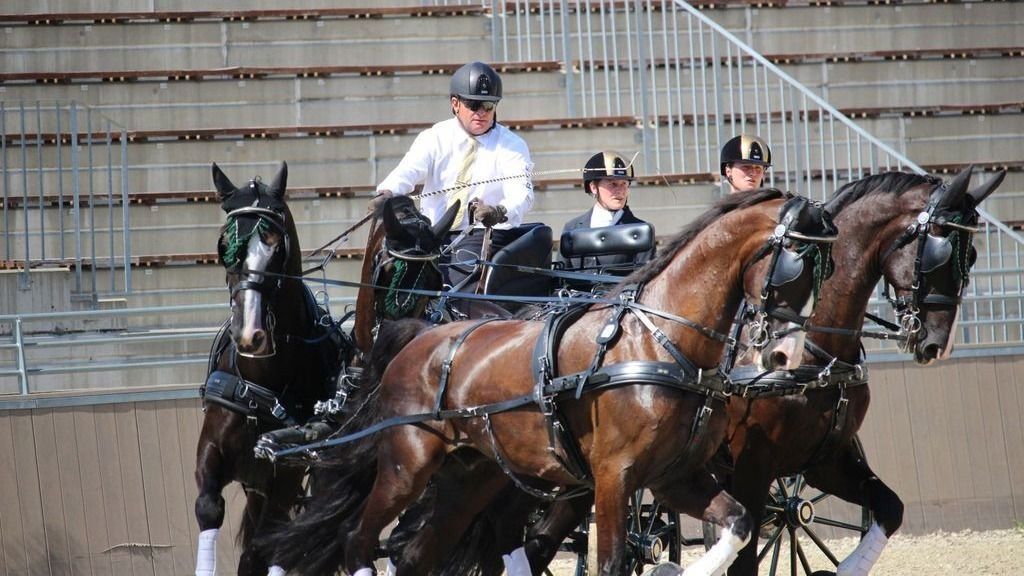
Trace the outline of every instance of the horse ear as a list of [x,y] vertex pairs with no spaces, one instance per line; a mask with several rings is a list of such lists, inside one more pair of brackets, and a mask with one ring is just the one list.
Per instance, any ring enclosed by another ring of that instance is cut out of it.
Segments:
[[971,164],[959,172],[950,183],[946,189],[946,193],[939,201],[937,205],[940,207],[949,208],[957,207],[961,206],[963,195],[966,193],[974,166]]
[[454,223],[455,218],[459,211],[461,200],[456,200],[447,210],[437,223],[432,228],[432,232],[434,236],[438,241],[440,243],[444,235],[446,235],[450,230]]
[[212,165],[212,174],[214,183],[222,202],[232,195],[237,188],[214,162]]
[[403,226],[396,216],[392,207],[392,199],[388,198],[384,203],[382,207],[382,216],[386,238],[404,246],[412,246],[416,244],[416,240]]
[[287,184],[288,170],[287,163],[282,161],[281,165],[269,187],[269,192],[275,197],[280,199],[284,197]]
[[975,189],[968,192],[968,194],[974,199],[974,206],[978,205],[993,192],[999,187],[1006,175],[1006,170],[1001,170],[992,178]]

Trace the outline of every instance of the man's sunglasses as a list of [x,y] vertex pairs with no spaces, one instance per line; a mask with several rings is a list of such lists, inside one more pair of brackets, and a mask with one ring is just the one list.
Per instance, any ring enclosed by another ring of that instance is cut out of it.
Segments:
[[491,112],[496,108],[497,102],[490,101],[468,100],[459,98],[460,103],[474,113],[482,109],[486,112]]

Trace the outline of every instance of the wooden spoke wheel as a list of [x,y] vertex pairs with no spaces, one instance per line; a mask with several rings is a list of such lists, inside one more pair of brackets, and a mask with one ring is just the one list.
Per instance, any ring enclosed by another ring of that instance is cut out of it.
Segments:
[[[841,559],[836,557],[821,534],[822,530],[832,528],[832,537],[863,536],[870,527],[873,517],[867,506],[854,505],[809,486],[801,474],[778,478],[770,488],[764,516],[759,531],[758,565],[768,562],[770,576],[785,574],[793,576],[817,576],[821,574],[832,574]],[[718,532],[713,524],[704,522],[704,537],[706,549],[718,541]],[[854,443],[856,452],[863,458],[863,448],[856,437]]]

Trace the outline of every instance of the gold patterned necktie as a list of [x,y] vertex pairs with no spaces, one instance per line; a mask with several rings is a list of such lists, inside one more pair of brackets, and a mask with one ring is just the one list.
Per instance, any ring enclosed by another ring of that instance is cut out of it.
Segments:
[[455,184],[458,188],[452,191],[449,196],[447,206],[450,208],[456,201],[460,201],[460,207],[456,216],[453,229],[461,228],[461,224],[466,212],[467,200],[471,187],[467,185],[471,182],[472,166],[474,162],[478,146],[477,139],[470,138],[469,143],[469,147],[462,161],[456,180]]

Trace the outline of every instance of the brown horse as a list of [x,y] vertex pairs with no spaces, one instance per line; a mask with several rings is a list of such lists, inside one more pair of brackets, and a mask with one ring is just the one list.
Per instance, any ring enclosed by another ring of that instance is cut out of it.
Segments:
[[[857,547],[836,569],[842,576],[867,575],[887,541],[902,523],[903,504],[895,493],[874,474],[853,441],[867,411],[870,395],[863,363],[860,328],[863,323],[869,299],[880,278],[896,289],[891,299],[908,338],[903,347],[922,365],[947,357],[952,347],[961,294],[974,260],[971,234],[979,216],[974,208],[998,187],[1005,172],[974,190],[967,190],[972,170],[968,167],[946,185],[933,178],[901,173],[884,173],[857,181],[840,188],[826,207],[834,216],[841,233],[832,250],[839,271],[825,284],[811,324],[840,329],[810,333],[802,371],[820,375],[828,365],[831,376],[803,378],[808,388],[803,395],[762,395],[772,378],[761,379],[750,394],[733,394],[727,404],[729,420],[726,444],[732,463],[730,490],[760,525],[770,484],[781,476],[803,473],[810,486],[871,509],[875,521]],[[809,519],[814,506],[809,500],[790,503],[803,512],[778,526],[765,547],[766,552],[786,529],[791,537],[798,531],[812,531],[798,518]],[[757,574],[757,539],[753,538],[729,570],[731,576]],[[812,572],[798,544],[794,544],[794,558],[799,558],[806,573]]]
[[[330,573],[342,565],[353,574],[370,573],[381,530],[418,496],[447,453],[466,445],[489,457],[519,485],[574,486],[592,483],[597,499],[599,556],[603,574],[621,572],[626,495],[644,485],[678,510],[713,521],[726,529],[721,541],[701,563],[702,573],[710,574],[726,565],[751,532],[745,511],[717,485],[704,466],[721,441],[725,425],[717,378],[706,371],[716,366],[726,340],[721,333],[730,323],[743,293],[754,294],[770,316],[775,335],[763,357],[774,366],[787,366],[803,336],[794,336],[790,324],[806,313],[822,269],[812,263],[817,250],[795,250],[812,236],[831,233],[831,224],[801,197],[788,201],[772,190],[725,199],[678,235],[660,257],[625,281],[645,286],[638,294],[622,286],[614,303],[593,306],[565,330],[552,364],[569,397],[577,386],[604,382],[609,385],[554,405],[550,386],[534,382],[533,348],[546,325],[529,321],[467,322],[449,324],[424,332],[404,347],[389,365],[362,421],[376,426],[333,454],[334,483],[297,518],[266,542],[277,551],[275,561],[304,573]],[[457,537],[476,511],[469,502],[454,502],[446,522],[429,527],[437,537]],[[473,486],[487,500],[505,483],[505,477],[490,467]],[[425,573],[438,559],[426,563],[399,563],[399,573]],[[559,434],[547,425],[553,415],[568,442],[548,442]],[[386,427],[393,416],[416,425]],[[784,205],[791,210],[779,227],[779,210]],[[786,274],[796,266],[808,273]],[[772,249],[782,241],[787,249]]]
[[[969,233],[978,216],[973,209],[1000,184],[1003,174],[976,190],[968,192],[969,168],[946,186],[936,179],[903,173],[888,173],[865,178],[841,188],[825,208],[833,213],[841,234],[832,248],[838,271],[824,285],[811,325],[826,329],[811,332],[802,365],[797,373],[767,373],[744,360],[730,375],[742,387],[728,399],[728,464],[718,474],[731,479],[730,490],[760,523],[770,482],[780,476],[805,471],[810,484],[855,503],[868,505],[880,526],[848,560],[847,574],[866,574],[870,564],[857,570],[853,567],[867,557],[866,547],[880,552],[885,539],[901,525],[902,505],[894,493],[872,473],[852,440],[866,412],[869,395],[861,355],[860,332],[870,295],[880,278],[897,289],[893,301],[901,324],[908,329],[904,346],[924,365],[949,352],[960,294],[974,256]],[[446,573],[464,573],[469,569],[500,573],[501,561],[493,556],[514,549],[515,520],[521,530],[531,504],[525,494],[506,491],[483,516],[498,516],[506,520],[496,543],[494,531],[474,525],[476,540],[462,542],[451,555],[464,564],[449,564]],[[549,563],[563,540],[589,509],[589,502],[582,501],[570,507],[558,502],[530,529],[524,548],[532,568],[536,573]],[[777,541],[782,530],[811,530],[803,524],[812,516],[813,502],[787,502],[794,513],[776,514],[779,524],[761,556]],[[730,568],[729,574],[756,574],[756,537]],[[484,557],[469,550],[491,549],[492,558]]]
[[[357,346],[361,354],[367,355],[372,347],[375,333],[382,321],[422,317],[429,301],[428,297],[405,291],[410,290],[439,290],[443,283],[439,262],[443,241],[450,229],[458,212],[459,203],[452,204],[436,225],[431,226],[430,221],[417,210],[413,200],[407,196],[397,196],[384,201],[374,219],[368,239],[362,269],[362,283],[357,294],[354,333]],[[380,227],[376,226],[378,220],[384,224]]]
[[[307,420],[312,414],[314,403],[333,393],[333,382],[344,356],[349,353],[339,331],[317,304],[301,280],[301,253],[294,221],[285,201],[287,165],[283,164],[269,186],[256,179],[238,189],[214,163],[212,176],[227,218],[217,246],[230,292],[231,318],[215,340],[211,354],[209,375],[202,391],[205,415],[197,449],[196,480],[199,492],[195,506],[200,531],[196,575],[214,574],[217,536],[224,517],[223,487],[234,480],[243,484],[247,497],[240,537],[243,547],[237,573],[267,575],[268,564],[251,545],[252,536],[270,521],[286,518],[301,489],[302,468],[274,467],[253,457],[253,445],[261,432]],[[291,278],[273,277],[263,273],[287,274]]]

